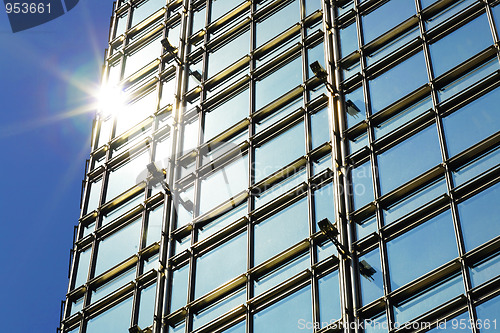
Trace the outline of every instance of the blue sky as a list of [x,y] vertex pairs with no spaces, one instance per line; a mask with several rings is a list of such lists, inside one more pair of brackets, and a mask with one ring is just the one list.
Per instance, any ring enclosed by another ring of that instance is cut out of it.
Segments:
[[0,165],[1,178],[0,207],[0,228],[1,292],[0,313],[3,332],[55,332],[58,325],[60,304],[67,290],[69,250],[72,245],[73,226],[78,222],[81,184],[84,174],[84,163],[90,152],[89,141],[92,119],[95,112],[92,107],[92,91],[98,87],[112,8],[112,0],[82,0],[75,8],[59,18],[40,26],[18,33],[12,33],[4,7],[0,7],[0,107],[2,119],[0,123],[0,147],[2,154]]

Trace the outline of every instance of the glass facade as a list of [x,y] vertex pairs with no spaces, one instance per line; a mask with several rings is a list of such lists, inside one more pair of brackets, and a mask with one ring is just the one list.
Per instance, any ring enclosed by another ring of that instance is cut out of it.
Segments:
[[[426,332],[498,332],[496,317],[500,311],[500,209],[500,130],[499,1],[487,0],[343,0],[118,0],[114,8],[102,84],[110,102],[96,114],[91,151],[82,193],[82,208],[72,252],[69,284],[60,328],[63,333],[188,332]],[[344,253],[323,234],[317,223],[326,218],[335,225]],[[316,61],[326,70],[326,79],[313,70]]]

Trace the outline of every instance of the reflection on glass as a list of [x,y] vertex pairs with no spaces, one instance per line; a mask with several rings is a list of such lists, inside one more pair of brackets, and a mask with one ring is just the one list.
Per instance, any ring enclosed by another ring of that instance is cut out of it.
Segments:
[[274,199],[286,193],[293,188],[297,186],[301,183],[306,181],[306,169],[304,168],[287,178],[277,183],[272,185],[272,187],[265,190],[261,193],[255,193],[255,209],[259,208],[268,203]]
[[98,207],[101,192],[102,178],[99,178],[99,179],[93,182],[89,183],[90,187],[89,198],[87,204],[86,213],[88,213],[94,210]]
[[500,182],[491,187],[461,203],[457,206],[464,236],[465,247],[467,251],[471,250],[500,234],[500,223],[498,223],[498,216],[500,216],[500,205],[497,204],[500,202]]
[[470,273],[472,285],[474,287],[478,286],[490,280],[497,276],[497,275],[500,270],[500,256],[498,253],[494,255],[487,258],[476,264],[470,268]]
[[208,323],[216,318],[233,309],[240,305],[244,304],[246,300],[246,290],[244,289],[231,295],[211,305],[207,308],[203,309],[201,312],[195,313],[193,320],[193,329],[196,329]]
[[132,310],[133,299],[134,298],[130,297],[123,301],[98,316],[88,320],[87,325],[86,333],[116,332],[127,332],[130,325],[130,320],[123,320],[123,318],[130,318]]
[[[197,265],[195,283],[195,298],[202,296],[224,283],[246,271],[247,235],[245,232],[224,243],[218,247],[197,259]],[[233,259],[227,260],[228,256]]]
[[315,149],[322,144],[330,141],[329,119],[328,112],[328,108],[325,108],[311,115],[311,149]]
[[[255,182],[258,182],[278,170],[305,154],[305,134],[303,122],[300,122],[283,133],[260,146],[255,149]],[[276,154],[277,150],[281,153]]]
[[[446,211],[400,236],[388,242],[387,247],[388,260],[391,278],[391,284],[393,291],[420,276],[440,266],[458,256],[452,219],[450,211]],[[416,253],[420,254],[417,256],[413,255]]]
[[321,322],[324,323],[326,322],[331,323],[341,318],[341,306],[340,302],[339,279],[339,275],[337,270],[317,280],[318,282],[319,312]]
[[314,332],[311,326],[306,330],[306,323],[310,323],[312,320],[312,306],[303,306],[311,304],[311,287],[307,286],[299,291],[283,299],[254,315],[254,331],[261,333],[269,333],[284,332],[291,333],[295,332],[299,333],[306,332]]
[[368,132],[364,131],[362,134],[355,138],[351,139],[350,138],[348,142],[349,144],[349,153],[351,154],[363,148],[368,146]]
[[156,283],[155,283],[145,289],[141,290],[140,295],[140,300],[138,316],[138,326],[143,329],[152,325],[153,323],[154,306],[155,302]]
[[104,297],[117,290],[124,285],[129,282],[134,280],[136,270],[134,266],[134,268],[128,270],[120,274],[96,289],[92,291],[92,303],[96,302]]
[[420,32],[418,28],[409,31],[398,37],[378,50],[370,54],[366,58],[367,65],[370,65],[386,57],[390,54],[395,51],[399,48],[420,36]]
[[412,106],[404,110],[403,110],[374,128],[375,138],[378,139],[409,122],[425,112],[432,109],[432,98],[428,97]]
[[500,165],[500,147],[499,147],[482,155],[463,166],[452,173],[455,186],[459,186],[463,184],[469,180],[474,178],[482,173],[492,169]]
[[209,78],[216,74],[244,56],[249,53],[250,49],[250,32],[249,30],[235,38],[230,41],[219,49],[215,50],[214,52],[209,54],[208,61],[207,77]]
[[139,238],[141,226],[141,218],[139,218],[117,231],[116,231],[111,235],[99,242],[97,261],[95,271],[95,276],[99,275],[137,252],[139,248]]
[[129,76],[148,64],[157,57],[160,53],[160,49],[161,45],[160,42],[160,38],[155,38],[139,49],[131,52],[126,56],[126,59],[124,73],[124,78]]
[[105,225],[137,206],[141,203],[143,199],[143,195],[139,195],[117,207],[109,212],[102,215],[102,219],[101,226]]
[[84,297],[80,297],[80,298],[76,300],[71,303],[71,307],[70,316],[80,311],[83,307],[83,305]]
[[359,222],[361,223],[356,223],[356,228],[357,238],[358,240],[363,238],[374,232],[376,232],[378,228],[377,225],[377,220],[375,216],[364,221]]
[[259,47],[273,37],[290,27],[292,22],[296,22],[300,21],[300,12],[299,1],[295,0],[286,5],[285,7],[274,13],[269,17],[267,17],[264,21],[257,23],[256,28],[256,47]]
[[430,288],[394,307],[395,317],[396,321],[401,324],[405,323],[421,314],[426,312],[464,293],[464,289],[461,275],[456,275]]
[[142,272],[143,274],[153,269],[156,269],[157,271],[159,264],[159,255],[158,253],[148,258],[143,260],[143,267]]
[[[429,30],[437,26],[448,19],[457,14],[460,13],[467,7],[477,0],[456,0],[453,4],[433,17],[429,18],[425,22],[426,29]],[[422,0],[422,8],[424,8],[437,1],[438,0]]]
[[[422,52],[419,52],[408,59],[385,72],[369,82],[371,98],[372,114],[380,111],[385,107],[398,100],[428,82],[425,60]],[[398,3],[398,1],[390,1]]]
[[[376,249],[360,257],[358,265],[360,269],[360,284],[362,305],[365,305],[384,295],[384,290],[383,277],[381,265],[380,252],[378,246]],[[369,270],[370,266],[374,271],[368,273],[364,270]]]
[[[299,201],[275,214],[269,218],[255,225],[254,240],[255,245],[254,256],[254,265],[256,266],[309,236],[307,197]],[[280,235],[279,239],[275,235]]]
[[380,183],[381,194],[385,194],[419,175],[437,165],[442,161],[437,131],[436,126],[432,125],[421,131],[378,156]]
[[357,124],[361,121],[363,121],[366,116],[366,111],[364,98],[363,87],[360,87],[345,95],[345,102],[350,101],[362,112],[356,117],[350,115],[346,113],[346,117],[347,127],[350,128]]
[[266,118],[260,121],[257,121],[255,125],[256,131],[258,133],[268,128],[273,124],[282,119],[286,116],[297,110],[297,109],[302,106],[303,99],[299,99],[294,101],[290,104],[276,111]]
[[201,240],[221,230],[232,223],[236,221],[240,218],[246,215],[247,211],[247,203],[245,202],[243,203],[211,221],[206,225],[199,229],[198,240]]
[[263,276],[256,279],[254,283],[254,297],[266,291],[271,289],[290,278],[304,270],[310,267],[310,259],[309,255],[302,255],[302,256],[291,261],[280,267],[275,269],[271,272]]
[[410,213],[414,210],[422,206],[441,195],[447,192],[446,181],[442,179],[431,184],[421,189],[387,208],[383,210],[384,224],[387,225]]
[[160,206],[153,210],[149,212],[148,222],[147,224],[147,228],[145,232],[146,236],[146,247],[154,243],[155,242],[159,242],[161,237],[162,228],[163,210],[163,205]]
[[357,36],[356,23],[355,22],[345,27],[342,27],[339,31],[340,40],[341,48],[341,56],[342,58],[350,54],[355,51],[358,47],[358,41]]
[[137,184],[138,178],[143,171],[146,170],[146,167],[150,160],[149,151],[146,151],[141,154],[124,163],[117,168],[111,171],[108,177],[108,182],[106,196],[106,200],[108,201],[116,197],[130,188]]
[[436,77],[442,74],[491,45],[493,41],[486,15],[484,14],[447,35],[433,44],[429,46],[431,58],[434,70],[434,74]]
[[448,151],[451,157],[462,151],[472,145],[484,139],[498,131],[498,123],[500,123],[500,113],[496,109],[500,95],[500,89],[497,89],[481,97],[443,119],[443,125],[446,137]]
[[116,115],[115,137],[117,137],[124,132],[148,117],[153,114],[156,110],[156,104],[157,94],[156,90],[154,90],[136,100],[130,104],[127,104],[123,109],[118,111]]
[[80,286],[86,282],[87,280],[90,260],[92,249],[92,247],[90,247],[80,252],[79,251],[78,260],[78,265],[74,286],[75,288]]
[[170,312],[173,312],[187,304],[187,293],[189,270],[189,265],[186,265],[178,269],[173,272],[170,303]]
[[135,25],[151,15],[165,5],[165,0],[145,0],[136,7],[135,6],[133,10],[132,21],[132,26],[136,26]]
[[360,208],[374,200],[371,166],[370,160],[363,164],[351,170],[352,190],[353,205],[355,210]]
[[477,319],[483,323],[483,328],[479,330],[481,333],[485,333],[489,331],[484,324],[488,321],[490,325],[490,329],[497,330],[497,326],[498,324],[496,320],[500,311],[500,297],[498,296],[490,300],[477,306],[476,309],[477,315]]
[[317,160],[313,160],[313,175],[315,175],[319,174],[328,168],[332,171],[332,167],[331,156],[330,154],[327,155],[322,157]]
[[116,29],[115,33],[115,37],[119,36],[125,32],[126,30],[126,26],[128,18],[127,12],[121,16],[117,18]]
[[315,226],[314,230],[318,231],[316,225],[320,221],[325,218],[328,218],[329,221],[333,223],[336,221],[336,208],[334,204],[333,184],[331,181],[330,183],[317,190],[313,194],[314,201],[315,219]]

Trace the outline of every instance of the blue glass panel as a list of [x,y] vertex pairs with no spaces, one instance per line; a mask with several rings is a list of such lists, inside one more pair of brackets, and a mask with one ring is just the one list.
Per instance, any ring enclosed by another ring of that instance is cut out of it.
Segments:
[[360,223],[356,223],[356,227],[357,239],[361,239],[370,234],[377,231],[378,227],[377,226],[377,221],[376,217],[374,217]]
[[71,307],[70,316],[80,311],[83,307],[83,305],[84,297],[80,297],[80,298],[72,302],[71,303]]
[[335,214],[336,212],[334,202],[333,187],[333,183],[329,183],[329,184],[325,186],[314,192],[314,200],[315,220],[315,230],[319,229],[316,225],[316,223],[327,217],[329,221],[333,223],[336,221]]
[[303,102],[302,98],[292,102],[292,103],[276,111],[266,118],[262,120],[255,122],[255,127],[256,133],[258,133],[270,127],[270,126],[291,113],[301,107]]
[[256,47],[259,47],[266,42],[283,31],[290,27],[296,22],[300,22],[300,9],[299,2],[300,1],[296,0],[286,5],[286,6],[263,21],[258,23],[256,27]]
[[109,175],[106,196],[106,202],[116,197],[140,182],[141,174],[142,174],[150,160],[150,155],[148,150],[138,156],[133,158],[112,171]]
[[320,0],[308,0],[305,4],[306,13],[306,17],[318,10],[321,10],[321,5],[322,1]]
[[366,57],[366,61],[368,66],[373,64],[382,59],[386,57],[390,54],[395,51],[399,48],[420,36],[420,32],[418,28],[409,31],[393,40],[376,51],[370,54]]
[[132,27],[146,18],[151,15],[165,5],[165,0],[146,0],[140,4],[140,6],[134,8],[133,12],[132,21]]
[[441,195],[447,192],[446,181],[442,179],[421,189],[388,208],[383,210],[384,224],[387,225],[408,214],[422,206]]
[[[444,10],[440,12],[436,15],[430,18],[425,21],[425,26],[427,30],[429,30],[437,26],[448,19],[461,12],[467,7],[478,0],[456,0],[453,4]],[[438,1],[436,0],[422,0],[422,9],[433,3]]]
[[246,291],[247,290],[243,289],[211,305],[207,308],[203,309],[201,312],[195,313],[193,320],[193,329],[196,329],[206,324],[227,312],[235,308],[239,305],[242,305],[246,300]]
[[358,49],[358,44],[356,24],[355,22],[345,27],[340,29],[339,31],[341,50],[341,56],[342,58],[350,54]]
[[[242,273],[246,271],[247,233],[242,233],[211,251],[203,255],[197,259],[197,264],[195,284],[195,298],[202,296]],[[233,258],[230,260],[225,260],[229,257]]]
[[500,165],[500,147],[499,147],[477,158],[469,163],[458,169],[452,173],[455,186],[460,186],[460,185],[484,172]]
[[491,45],[493,41],[486,15],[482,15],[460,28],[429,46],[431,58],[434,70],[434,75],[438,76],[442,74]]
[[[255,164],[254,168],[255,174],[255,182],[258,182],[278,170],[305,154],[305,137],[304,124],[301,122],[283,133],[260,146],[255,149]],[[279,151],[279,154],[275,153]]]
[[457,275],[440,283],[425,291],[413,298],[405,302],[394,307],[396,321],[401,324],[405,323],[414,318],[446,302],[459,295],[464,293],[464,289],[461,275]]
[[362,305],[365,305],[384,295],[384,290],[383,277],[381,265],[380,252],[379,248],[376,249],[358,258],[359,260],[360,266],[362,261],[363,261],[374,269],[375,273],[371,276],[364,276],[360,274],[360,286]]
[[256,82],[255,87],[255,108],[258,110],[269,103],[302,83],[302,59],[299,57],[267,76]]
[[500,121],[500,113],[496,109],[500,95],[500,89],[497,89],[483,96],[443,119],[443,126],[447,140],[447,144],[450,157],[453,156],[474,144],[497,132]]
[[349,100],[362,112],[358,115],[352,116],[346,113],[346,117],[347,127],[350,128],[366,118],[366,109],[364,99],[363,87],[360,87],[355,90],[345,95],[345,101]]
[[[307,199],[305,198],[295,203],[256,225],[255,224],[254,241],[255,245],[254,254],[254,265],[258,265],[268,259],[309,236],[308,210],[307,205]],[[280,235],[279,239],[275,235]]]
[[287,178],[274,185],[270,188],[266,190],[260,195],[256,194],[255,199],[255,209],[259,208],[268,203],[274,199],[286,193],[293,188],[301,183],[306,181],[306,170],[305,168]]
[[223,333],[245,333],[246,331],[246,322],[244,321],[228,329],[223,331]]
[[360,208],[374,200],[372,179],[371,164],[369,160],[363,164],[351,170],[353,206],[355,210]]
[[88,273],[89,269],[90,257],[91,257],[92,247],[90,247],[85,250],[80,252],[79,251],[78,260],[77,271],[75,279],[74,288],[78,287],[87,282]]
[[385,313],[384,314],[377,316],[364,321],[364,328],[365,328],[364,332],[367,333],[384,333],[388,332],[388,327],[389,327]]
[[[324,69],[325,67],[324,47],[324,43],[321,43],[307,50],[308,64],[311,64],[317,61],[321,64]],[[312,70],[309,65],[307,66],[308,70],[308,78],[311,78],[315,76]]]
[[130,318],[132,310],[133,298],[129,296],[129,298],[94,318],[90,319],[87,323],[86,333],[120,333],[127,332],[130,325],[130,320],[123,320],[123,318]]
[[397,129],[416,118],[420,115],[427,111],[432,109],[432,99],[429,97],[421,101],[396,114],[396,115],[390,118],[374,128],[374,133],[376,139],[380,138],[389,133]]
[[317,280],[318,282],[319,312],[321,322],[328,322],[332,323],[341,318],[341,306],[340,302],[339,279],[339,275],[337,270]]
[[499,63],[497,58],[495,58],[468,73],[464,76],[455,81],[441,89],[438,90],[438,96],[441,101],[443,101],[452,96],[460,92],[480,80],[496,71],[500,68]]
[[462,203],[458,204],[458,210],[464,236],[465,247],[467,251],[471,250],[489,240],[500,234],[500,223],[498,223],[500,214],[500,205],[497,204],[500,202],[500,183],[498,183]]
[[328,259],[334,256],[338,259],[338,252],[336,248],[331,241],[327,240],[322,244],[316,246],[317,256],[317,262],[320,262],[326,259]]
[[325,108],[314,114],[311,117],[311,149],[315,149],[322,144],[330,141],[330,130],[329,123],[328,108]]
[[[393,290],[398,288],[426,273],[453,259],[458,256],[457,248],[451,213],[446,211],[387,243],[387,250],[391,279],[391,285]],[[417,256],[413,255],[416,253],[420,254]]]
[[313,175],[316,175],[328,168],[332,169],[331,155],[327,155],[323,157],[322,157],[318,160],[313,161]]
[[415,4],[413,0],[399,0],[397,1],[390,1],[385,3],[374,11],[362,17],[364,36],[366,38],[363,40],[367,43],[389,30],[393,28],[405,20],[416,14]]
[[478,321],[477,326],[479,328],[481,333],[492,332],[497,332],[500,324],[497,319],[500,312],[500,297],[498,296],[476,307],[477,317]]
[[[420,52],[392,68],[370,81],[369,85],[371,96],[371,105],[373,114],[381,110],[385,107],[408,94],[424,84],[428,82],[425,60],[422,52]],[[390,1],[393,2],[400,2],[398,1]]]
[[291,261],[287,263],[283,266],[255,280],[254,285],[254,296],[256,296],[279,285],[279,284],[310,267],[310,259],[309,255],[304,255]]
[[367,146],[368,146],[368,133],[365,131],[359,136],[348,141],[349,145],[349,153],[351,154]]
[[146,241],[146,247],[154,243],[155,242],[159,242],[161,238],[162,227],[163,211],[163,204],[152,211],[149,212],[149,214],[147,226],[147,230],[145,231]]
[[118,207],[109,212],[110,213],[103,214],[101,225],[105,225],[112,221],[116,218],[122,215],[138,205],[142,202],[144,198],[144,194],[142,192],[141,194],[135,197]]
[[140,301],[138,317],[138,326],[143,329],[152,325],[153,323],[156,287],[156,283],[139,292],[140,294]]
[[122,287],[127,283],[132,281],[135,279],[136,271],[135,266],[134,268],[127,270],[98,288],[92,292],[92,302],[96,302],[105,296],[106,296]]
[[218,217],[214,220],[210,222],[205,226],[199,229],[199,234],[198,240],[201,240],[217,232],[227,226],[236,221],[247,213],[247,206],[246,202],[229,211]]
[[215,21],[222,16],[230,11],[237,5],[241,3],[243,1],[235,0],[212,0],[211,3],[212,3],[211,12],[211,22]]
[[245,90],[221,105],[215,108],[209,112],[205,112],[204,141],[207,142],[212,138],[248,116],[248,103],[249,101],[248,90]]
[[97,260],[94,277],[99,275],[137,252],[139,248],[139,239],[141,227],[141,218],[139,218],[99,242]]
[[500,254],[496,254],[476,264],[470,268],[470,274],[471,278],[472,286],[475,287],[492,279],[496,277],[500,271]]
[[[290,333],[313,332],[312,325],[312,312],[311,287],[307,286],[301,290],[261,311],[254,315],[254,332],[265,333],[285,332]],[[307,328],[307,322],[311,325]]]
[[189,265],[186,265],[174,271],[172,280],[171,295],[170,312],[174,312],[181,307],[185,306],[187,302],[187,296],[189,269]]
[[[378,156],[380,183],[380,187],[382,195],[387,193],[437,165],[442,161],[436,127],[431,125],[399,144]],[[411,168],[405,167],[411,165]]]
[[96,209],[98,206],[101,192],[102,178],[101,178],[97,180],[97,181],[89,183],[90,188],[89,197],[85,213],[89,213]]
[[240,59],[248,53],[250,48],[250,32],[248,31],[231,40],[221,48],[209,54],[208,61],[208,66],[207,75],[209,78],[216,74],[230,65]]

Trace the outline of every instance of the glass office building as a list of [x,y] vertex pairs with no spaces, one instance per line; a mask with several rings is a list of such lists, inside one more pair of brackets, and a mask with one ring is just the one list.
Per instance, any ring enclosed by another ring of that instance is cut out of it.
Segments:
[[[109,101],[97,114],[82,195],[82,210],[75,236],[69,285],[60,328],[64,333],[153,332],[157,333],[200,332],[262,333],[271,332],[499,332],[500,295],[500,63],[500,3],[489,0],[357,0],[351,1],[329,0],[118,0],[114,8],[102,82]],[[317,222],[326,218],[335,226],[337,246],[321,232]]]

